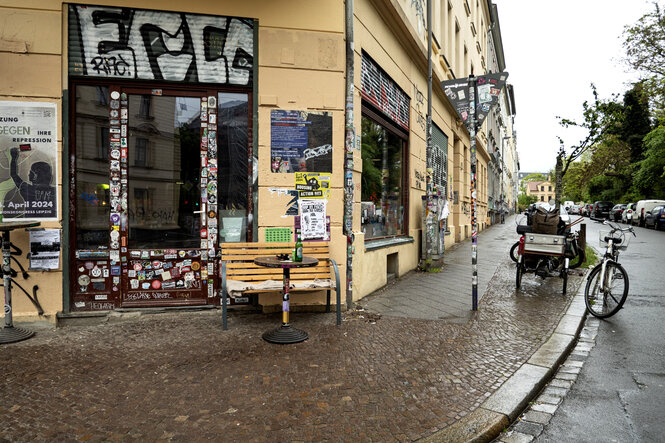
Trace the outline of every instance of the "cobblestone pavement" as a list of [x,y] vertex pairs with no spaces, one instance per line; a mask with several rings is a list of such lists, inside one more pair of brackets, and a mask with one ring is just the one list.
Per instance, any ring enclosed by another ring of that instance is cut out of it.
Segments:
[[547,426],[578,377],[590,352],[595,345],[595,340],[600,323],[599,319],[589,316],[586,320],[584,328],[581,333],[575,347],[566,360],[558,369],[554,376],[530,405],[510,427],[494,440],[497,443],[527,443],[532,441],[540,435]]
[[[508,256],[509,239],[504,260],[499,263],[477,312],[464,322],[373,315],[366,311],[347,312],[342,326],[335,326],[335,314],[292,313],[294,325],[310,333],[308,341],[287,347],[263,342],[260,334],[280,324],[277,315],[231,313],[228,331],[222,331],[220,312],[172,312],[107,322],[100,325],[41,330],[29,340],[0,347],[0,440],[19,441],[193,440],[244,441],[411,441],[426,437],[456,422],[475,410],[547,340],[565,311],[581,279],[570,278],[568,295],[560,295],[560,283],[525,275],[521,292],[514,291],[514,267]],[[420,280],[416,274],[384,292],[400,291]],[[469,272],[457,278],[469,281]]]

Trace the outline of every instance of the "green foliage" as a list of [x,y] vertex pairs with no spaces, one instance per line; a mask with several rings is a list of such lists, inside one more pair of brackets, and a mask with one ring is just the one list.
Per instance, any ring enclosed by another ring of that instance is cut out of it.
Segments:
[[521,180],[524,182],[543,181],[547,181],[547,177],[545,174],[539,173],[532,173],[526,176]]
[[626,143],[630,149],[630,161],[634,163],[641,160],[643,151],[643,138],[648,134],[652,127],[650,117],[648,102],[648,97],[645,91],[643,83],[638,83],[624,94],[623,110],[624,116],[620,130],[620,139]]
[[653,3],[654,9],[640,18],[634,25],[625,27],[623,34],[624,39],[623,46],[626,52],[626,63],[633,69],[642,74],[644,86],[651,101],[651,107],[658,119],[662,122],[665,108],[665,15],[655,0]]
[[[585,262],[579,267],[584,268],[589,268],[595,266],[596,263],[598,259],[597,255],[595,251],[592,247],[587,244],[586,248],[585,249]],[[587,238],[587,242],[588,244],[588,240]]]
[[382,179],[381,162],[376,160],[381,158],[381,154],[382,146],[386,143],[384,130],[369,119],[363,117],[362,122],[362,148],[361,152],[362,160],[362,174],[361,179],[362,201],[375,201],[380,197],[382,189]]
[[534,195],[520,194],[518,197],[518,207],[520,212],[524,211],[529,205],[537,202],[537,197]]
[[635,189],[647,198],[665,198],[665,126],[660,126],[648,134],[644,139],[646,148],[644,160],[640,161],[634,177],[634,183]]
[[[621,102],[616,95],[612,100],[596,100],[594,112],[586,114],[596,119],[595,123],[587,121],[587,126],[599,125],[592,145],[587,147],[577,161],[568,164],[568,174],[562,178],[563,192],[570,199],[587,201],[606,200],[616,202],[626,202],[639,200],[646,193],[639,187],[637,177],[633,181],[633,174],[640,169],[641,162],[633,160],[642,158],[644,147],[643,139],[651,128],[649,111],[644,94],[643,85],[638,83],[625,93]],[[648,175],[653,176],[653,170]],[[587,104],[586,109],[591,111]]]

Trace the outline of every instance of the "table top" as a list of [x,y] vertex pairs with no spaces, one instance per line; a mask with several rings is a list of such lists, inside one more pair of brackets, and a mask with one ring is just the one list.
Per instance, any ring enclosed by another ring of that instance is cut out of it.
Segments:
[[291,268],[312,267],[318,265],[318,259],[312,257],[308,257],[304,256],[302,262],[297,262],[290,260],[282,260],[274,256],[269,256],[265,257],[257,257],[254,259],[254,263],[260,266],[275,268]]
[[17,229],[36,227],[40,225],[40,221],[26,221],[23,220],[19,221],[14,221],[0,222],[0,231],[9,231]]

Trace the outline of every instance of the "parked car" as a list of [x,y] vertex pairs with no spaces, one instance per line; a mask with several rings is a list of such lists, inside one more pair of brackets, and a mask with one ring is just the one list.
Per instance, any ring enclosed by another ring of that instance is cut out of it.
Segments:
[[606,201],[596,201],[591,208],[591,212],[590,217],[591,219],[600,220],[609,219],[610,211],[614,205],[612,202]]
[[628,203],[625,209],[622,214],[621,218],[621,222],[624,223],[631,224],[633,216],[633,214],[636,208],[636,203]]
[[622,214],[626,208],[627,204],[617,204],[610,210],[609,219],[613,221],[620,221],[621,219]]
[[659,230],[665,228],[665,206],[655,206],[651,211],[646,213],[645,220],[645,228],[653,227],[655,230]]
[[639,226],[644,226],[645,219],[646,213],[651,211],[657,206],[665,206],[665,200],[641,200],[636,203],[636,208],[633,214],[632,224],[636,224]]
[[589,217],[590,217],[591,213],[592,204],[585,204],[583,208],[583,215]]

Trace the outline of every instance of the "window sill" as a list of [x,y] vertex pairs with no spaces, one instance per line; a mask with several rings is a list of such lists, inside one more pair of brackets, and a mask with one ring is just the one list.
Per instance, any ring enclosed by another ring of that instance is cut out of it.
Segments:
[[402,237],[398,237],[386,239],[374,240],[365,240],[365,251],[372,251],[384,248],[393,246],[397,246],[414,242],[414,238],[409,236],[404,236]]

